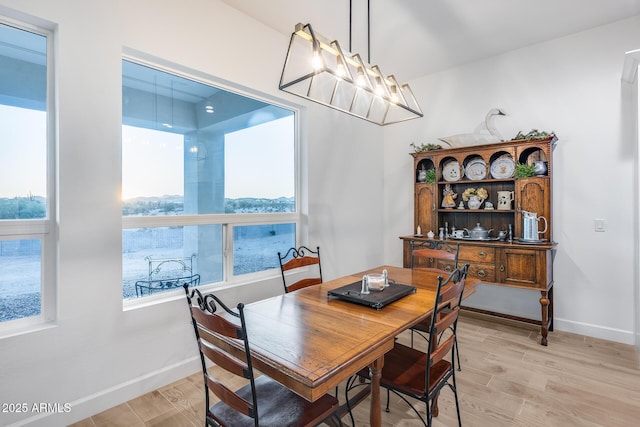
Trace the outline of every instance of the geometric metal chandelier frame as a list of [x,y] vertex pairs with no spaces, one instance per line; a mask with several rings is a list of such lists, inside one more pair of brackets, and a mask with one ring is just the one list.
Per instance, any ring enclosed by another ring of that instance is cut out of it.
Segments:
[[422,117],[423,114],[408,84],[400,84],[393,75],[384,75],[378,66],[369,64],[363,61],[360,55],[344,51],[337,40],[330,40],[314,31],[309,23],[305,25],[298,23],[292,34],[279,85],[279,89],[380,125],[385,125]]

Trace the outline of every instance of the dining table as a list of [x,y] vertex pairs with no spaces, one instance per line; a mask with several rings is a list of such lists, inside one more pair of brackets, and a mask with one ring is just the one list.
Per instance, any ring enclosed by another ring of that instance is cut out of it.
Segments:
[[[370,426],[381,426],[380,381],[385,353],[393,348],[395,337],[429,316],[433,309],[438,276],[447,277],[450,273],[436,269],[412,269],[383,265],[378,267],[340,277],[323,283],[244,305],[244,312],[253,365],[262,373],[274,379],[309,401],[315,401],[325,394],[331,392],[341,383],[365,367],[369,367],[371,374],[371,385],[365,390],[368,396],[360,397],[358,401],[370,396]],[[329,296],[329,291],[360,281],[365,274],[381,273],[386,269],[391,286],[401,284],[415,287],[415,291],[378,309]],[[467,281],[464,296],[474,293],[476,282]],[[339,415],[343,416],[347,413],[344,404]]]

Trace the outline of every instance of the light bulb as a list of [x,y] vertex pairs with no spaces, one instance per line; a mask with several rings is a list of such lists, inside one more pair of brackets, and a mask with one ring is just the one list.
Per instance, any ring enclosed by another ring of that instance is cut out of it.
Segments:
[[337,60],[336,73],[339,77],[344,77],[346,74],[345,68],[343,63],[340,57],[339,56],[335,59]]
[[375,91],[376,95],[381,96],[385,95],[384,94],[383,82],[382,81],[380,77],[376,77],[376,87]]
[[312,59],[312,65],[314,69],[314,70],[318,70],[322,68],[323,65],[322,61],[322,57],[321,59],[319,52],[315,51],[314,51]]
[[356,82],[359,86],[363,86],[364,87],[366,82],[365,81],[364,71],[363,71],[362,67],[358,67],[357,72],[357,77]]
[[392,85],[391,88],[391,100],[395,103],[396,103],[400,100],[399,99],[397,91],[397,87],[394,85]]

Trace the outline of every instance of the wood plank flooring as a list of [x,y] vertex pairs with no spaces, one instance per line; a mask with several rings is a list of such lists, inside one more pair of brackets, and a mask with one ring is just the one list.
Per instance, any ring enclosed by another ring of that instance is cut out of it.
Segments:
[[[548,347],[540,346],[538,328],[531,325],[465,312],[459,321],[458,334],[462,371],[456,374],[463,426],[498,427],[506,426],[529,427],[626,427],[640,425],[640,362],[634,347],[564,332],[550,332]],[[73,424],[72,427],[123,427],[156,426],[166,427],[203,426],[204,403],[201,374],[199,373]],[[383,411],[383,426],[405,427],[422,425],[404,402],[392,395],[390,414]],[[457,422],[452,393],[446,388],[439,399],[440,412],[433,427],[456,426]],[[356,426],[368,426],[368,399],[354,409]],[[409,336],[406,332],[399,339],[408,342]],[[417,406],[424,414],[424,405],[418,402]],[[348,415],[342,421],[351,426]]]

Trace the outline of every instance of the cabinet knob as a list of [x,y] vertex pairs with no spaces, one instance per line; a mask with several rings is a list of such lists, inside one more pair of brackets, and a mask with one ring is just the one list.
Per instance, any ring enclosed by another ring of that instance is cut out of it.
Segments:
[[502,272],[506,271],[505,270],[505,268],[503,264],[501,264],[499,270]]
[[451,272],[452,271],[452,267],[450,265],[446,265],[448,266],[445,266],[444,270],[448,272]]
[[486,252],[482,251],[481,250],[478,254],[479,257],[481,258],[485,258],[487,256]]
[[479,277],[483,277],[483,278],[487,276],[486,272],[483,270],[478,270],[477,272],[477,276]]

